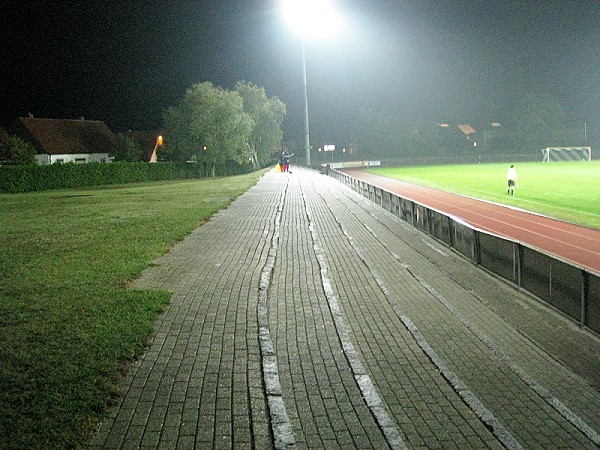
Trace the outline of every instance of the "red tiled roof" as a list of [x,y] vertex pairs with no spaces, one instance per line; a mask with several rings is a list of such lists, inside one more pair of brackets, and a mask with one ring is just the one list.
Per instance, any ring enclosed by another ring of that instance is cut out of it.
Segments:
[[467,124],[462,124],[464,125],[458,125],[458,127],[464,134],[468,136],[473,133],[476,133],[476,131],[474,128]]
[[110,153],[116,148],[116,138],[104,122],[100,121],[61,119],[52,119],[21,117],[16,120],[21,128],[27,131],[33,139],[38,152],[55,155],[60,154],[77,154]]

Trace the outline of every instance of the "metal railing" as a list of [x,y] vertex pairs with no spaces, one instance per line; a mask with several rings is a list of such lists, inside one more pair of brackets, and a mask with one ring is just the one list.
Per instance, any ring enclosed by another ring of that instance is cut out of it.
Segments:
[[526,244],[476,229],[460,220],[414,201],[407,199],[333,169],[328,171],[329,175],[341,182],[396,216],[448,246],[475,264],[516,286],[544,302],[585,328],[600,335],[600,276],[590,270],[547,254]]

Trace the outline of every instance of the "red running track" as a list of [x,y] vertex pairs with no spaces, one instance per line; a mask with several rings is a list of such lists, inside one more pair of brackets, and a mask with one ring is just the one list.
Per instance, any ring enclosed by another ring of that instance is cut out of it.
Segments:
[[577,266],[586,268],[600,275],[600,230],[583,227],[521,210],[412,184],[405,182],[365,172],[359,169],[347,169],[343,171],[353,177],[446,214],[459,218],[478,229],[509,238],[573,263]]

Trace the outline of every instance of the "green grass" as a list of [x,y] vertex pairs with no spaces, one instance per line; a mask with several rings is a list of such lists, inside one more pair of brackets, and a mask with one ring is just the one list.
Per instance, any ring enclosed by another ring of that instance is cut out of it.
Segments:
[[171,246],[253,184],[262,173],[234,177],[194,181],[153,183],[80,190],[68,190],[0,196],[0,359],[0,448],[48,449],[53,448],[84,448],[107,405],[119,395],[118,386],[127,362],[133,360],[142,349],[156,316],[170,300],[168,292],[131,290],[126,287],[154,259],[168,251]]
[[506,189],[506,174],[509,164],[489,164],[377,168],[369,169],[370,172],[442,190],[509,205],[536,212],[559,219],[595,228],[600,228],[600,161],[587,162],[523,163],[515,163],[519,179],[519,188],[515,192],[515,197],[508,197]]

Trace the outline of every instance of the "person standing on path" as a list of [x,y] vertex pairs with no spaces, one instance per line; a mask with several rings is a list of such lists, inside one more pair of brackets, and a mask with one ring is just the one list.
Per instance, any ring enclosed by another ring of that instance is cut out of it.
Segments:
[[281,171],[281,172],[285,172],[285,157],[287,154],[285,150],[282,150],[282,151],[279,157],[279,163]]
[[279,164],[280,164],[282,173],[283,172],[287,172],[291,173],[289,169],[289,162],[291,157],[294,156],[294,153],[290,154],[288,154],[286,150],[283,150],[280,156]]
[[511,165],[508,170],[507,173],[507,184],[508,182],[507,194],[510,195],[514,196],[514,191],[515,187],[518,187],[518,178],[515,166]]

